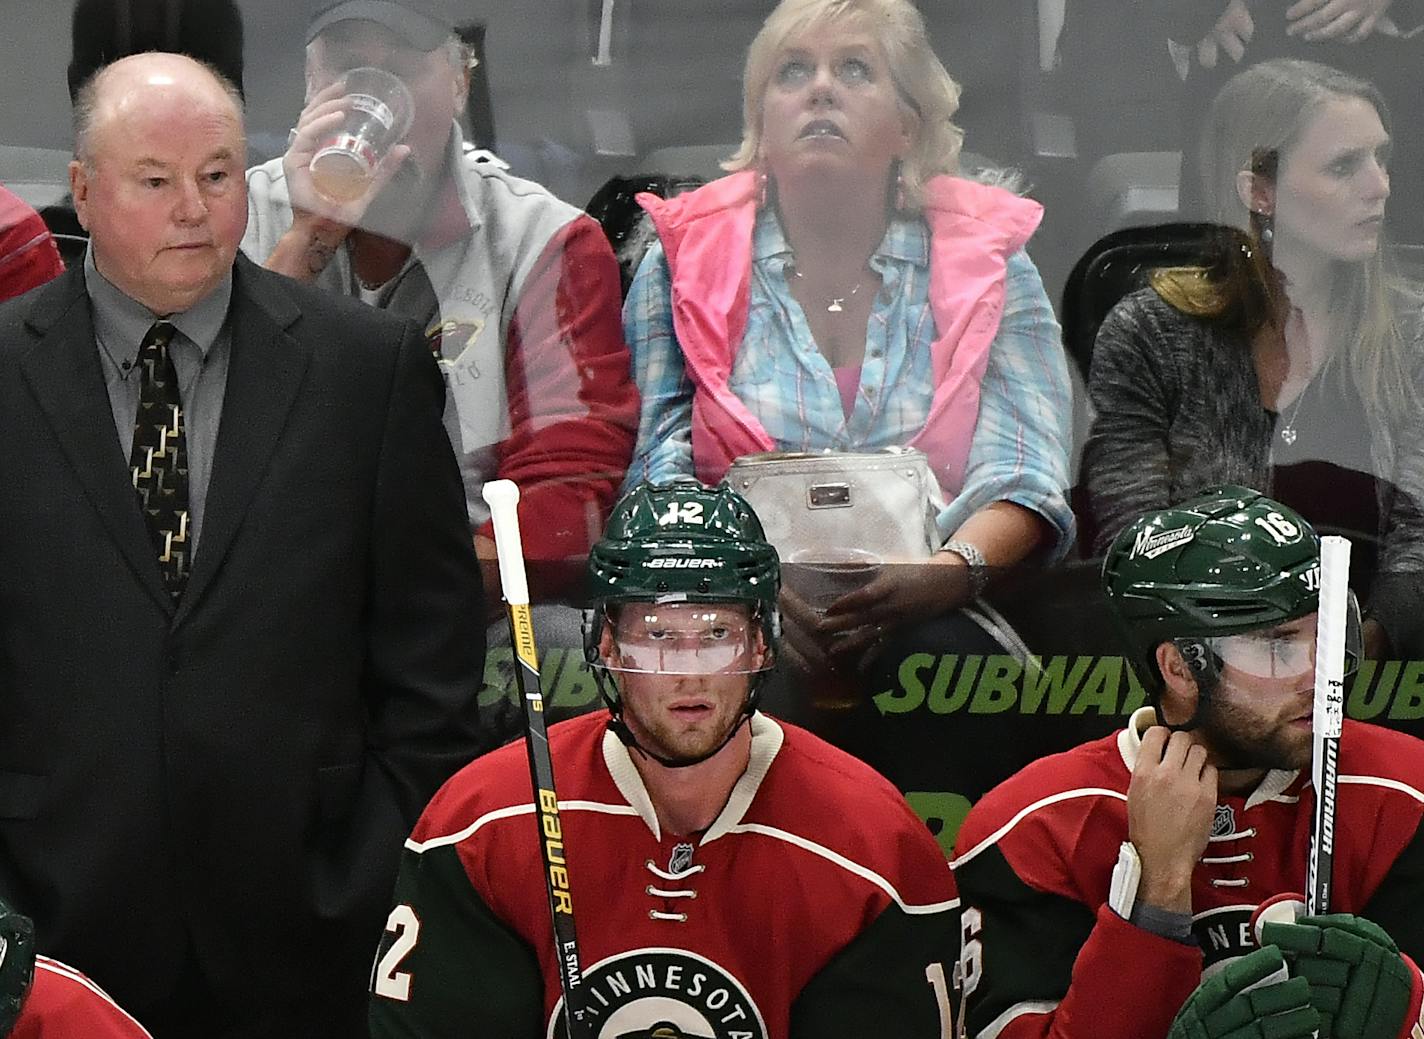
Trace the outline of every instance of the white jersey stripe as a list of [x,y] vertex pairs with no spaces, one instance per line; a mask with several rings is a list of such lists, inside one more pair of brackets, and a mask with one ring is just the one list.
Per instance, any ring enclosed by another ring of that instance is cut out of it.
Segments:
[[887,880],[867,867],[854,862],[834,851],[798,835],[762,824],[742,823],[729,828],[728,833],[752,833],[783,841],[813,853],[870,882],[881,889],[905,912],[912,915],[925,915],[949,911],[958,907],[959,899],[924,905],[910,905]]
[[998,830],[974,847],[957,858],[950,861],[951,869],[955,869],[977,856],[988,847],[996,843],[1027,817],[1042,808],[1067,800],[1083,797],[1096,797],[1105,796],[1127,801],[1126,793],[1104,788],[1081,788],[1061,792],[1039,800],[1022,809]]
[[1008,1008],[976,1035],[974,1039],[996,1039],[1010,1023],[1020,1017],[1031,1014],[1048,1014],[1053,1012],[1059,1007],[1059,1001],[1029,1001],[1017,1003]]
[[131,1022],[142,1035],[152,1037],[146,1029],[120,1006],[102,989],[80,972],[60,962],[38,954],[35,959],[36,969],[64,978],[85,988],[109,1005],[119,1014]]
[[1424,793],[1413,787],[1399,781],[1382,777],[1363,775],[1338,775],[1337,784],[1372,785],[1398,791],[1411,797],[1420,803],[1424,803]]
[[1243,912],[1253,912],[1260,907],[1256,904],[1239,904],[1216,907],[1193,915],[1191,920],[1198,922],[1209,919],[1217,914]]
[[[423,842],[407,839],[404,844],[407,849],[418,854],[430,849],[459,843],[472,836],[487,824],[507,818],[533,814],[535,807],[532,802],[495,810],[481,816],[466,827],[452,834],[430,838]],[[602,814],[636,816],[636,812],[630,805],[574,800],[567,801],[559,800],[558,805],[560,811],[589,811]]]

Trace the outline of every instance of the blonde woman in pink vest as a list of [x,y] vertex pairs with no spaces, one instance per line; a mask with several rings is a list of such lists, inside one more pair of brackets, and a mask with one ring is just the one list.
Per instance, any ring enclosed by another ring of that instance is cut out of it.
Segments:
[[985,633],[959,616],[993,568],[1060,557],[1072,540],[1074,524],[1067,502],[1070,389],[1059,330],[1038,274],[1023,248],[1041,219],[1041,206],[1010,191],[956,176],[962,133],[952,122],[960,90],[931,50],[921,16],[907,0],[782,0],[750,46],[744,76],[744,138],[726,167],[732,174],[670,201],[641,196],[659,238],[637,271],[623,316],[643,401],[639,439],[627,484],[692,475],[714,484],[740,455],[769,451],[861,451],[906,444],[926,452],[939,487],[938,550],[924,566],[890,566],[819,614],[789,596],[787,658],[808,668],[868,661],[912,618],[950,626],[932,637],[972,653]]

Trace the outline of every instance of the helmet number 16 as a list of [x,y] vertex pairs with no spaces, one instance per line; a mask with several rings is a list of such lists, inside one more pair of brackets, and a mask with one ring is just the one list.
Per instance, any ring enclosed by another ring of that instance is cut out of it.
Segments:
[[1263,517],[1258,516],[1253,522],[1268,534],[1279,545],[1291,544],[1301,538],[1301,530],[1297,525],[1289,520],[1279,512],[1273,511],[1268,513]]

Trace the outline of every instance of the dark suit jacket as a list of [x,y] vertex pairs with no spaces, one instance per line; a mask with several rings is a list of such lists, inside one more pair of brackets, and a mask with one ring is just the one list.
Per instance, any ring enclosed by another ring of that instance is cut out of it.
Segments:
[[[202,534],[187,589],[176,611],[168,599],[121,453],[100,369],[81,269],[0,308],[0,892],[36,919],[40,949],[80,966],[137,1015],[166,1005],[181,976],[205,978],[216,997],[212,1035],[242,1007],[308,1004],[325,1016],[361,996],[388,904],[402,840],[441,780],[485,748],[475,717],[484,653],[481,589],[457,469],[440,421],[443,386],[416,328],[356,303],[308,289],[238,258],[231,312],[231,363]],[[275,1020],[233,1035],[328,1035]]]

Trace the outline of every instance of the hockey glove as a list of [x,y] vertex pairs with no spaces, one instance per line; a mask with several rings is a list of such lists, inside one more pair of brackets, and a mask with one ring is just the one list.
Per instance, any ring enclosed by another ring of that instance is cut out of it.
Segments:
[[1179,1011],[1168,1034],[1168,1039],[1309,1039],[1320,1026],[1320,1015],[1309,1003],[1309,984],[1300,978],[1287,979],[1286,964],[1278,948],[1265,947],[1233,962],[1198,987]]
[[1321,1013],[1320,1039],[1397,1039],[1411,1003],[1411,970],[1388,935],[1374,923],[1354,915],[1336,914],[1301,918],[1295,924],[1269,923],[1262,927],[1262,941],[1278,946],[1290,963],[1293,975],[1310,983],[1310,1003]]

